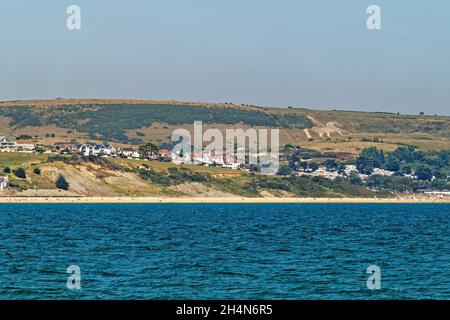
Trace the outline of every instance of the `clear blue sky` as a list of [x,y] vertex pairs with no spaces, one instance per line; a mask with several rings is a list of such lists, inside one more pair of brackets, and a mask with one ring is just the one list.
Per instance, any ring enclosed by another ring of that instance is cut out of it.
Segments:
[[[341,1],[263,0],[53,0],[0,0],[0,100],[65,97],[70,98],[142,98],[244,103],[283,107],[288,106],[410,113],[450,114],[450,1],[394,0],[345,0]],[[66,30],[66,7],[75,3],[82,8],[82,31]],[[371,4],[380,5],[382,12],[382,31],[369,31],[366,27],[366,8]]]

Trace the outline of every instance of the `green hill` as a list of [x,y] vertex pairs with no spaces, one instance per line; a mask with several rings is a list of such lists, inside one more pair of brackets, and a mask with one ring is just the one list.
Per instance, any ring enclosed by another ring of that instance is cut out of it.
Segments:
[[168,142],[171,132],[178,127],[190,127],[195,120],[201,120],[206,127],[226,128],[231,126],[279,128],[281,133],[281,143],[300,145],[322,151],[356,153],[362,148],[372,145],[388,150],[393,150],[396,146],[410,144],[426,150],[448,149],[450,137],[450,117],[441,116],[409,115],[339,111],[321,111],[298,108],[267,108],[243,105],[196,103],[167,101],[111,100],[71,100],[57,99],[42,101],[17,101],[0,103],[0,133],[13,136],[28,135],[34,138],[36,142],[47,143],[93,140],[137,144],[152,140],[162,144]]

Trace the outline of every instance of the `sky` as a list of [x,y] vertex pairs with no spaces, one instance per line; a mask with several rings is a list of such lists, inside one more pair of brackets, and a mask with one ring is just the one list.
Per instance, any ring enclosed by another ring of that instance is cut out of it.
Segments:
[[[213,0],[0,0],[0,100],[63,98],[124,98],[246,103],[264,106],[398,112],[405,114],[450,114],[450,0],[423,1],[419,0],[313,0],[229,0],[225,1]],[[73,3],[81,8],[81,30],[68,30],[66,8]],[[381,8],[381,30],[369,30],[366,25],[368,6],[374,4]]]

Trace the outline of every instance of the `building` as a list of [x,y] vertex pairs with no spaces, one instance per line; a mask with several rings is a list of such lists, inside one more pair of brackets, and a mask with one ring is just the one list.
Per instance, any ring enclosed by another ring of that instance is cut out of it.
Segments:
[[63,154],[67,154],[71,153],[75,150],[77,150],[76,146],[75,146],[72,144],[59,144],[61,145],[57,145],[57,149],[59,149],[60,153]]
[[158,153],[160,158],[169,159],[171,158],[172,154],[173,153],[169,150],[165,149],[160,149]]
[[239,162],[236,157],[237,156],[225,156],[224,158],[224,162],[223,167],[228,168],[230,168],[234,170],[239,169],[241,164]]
[[0,176],[0,191],[2,191],[7,188],[8,188],[9,184],[9,178],[6,176]]
[[119,155],[126,158],[139,158],[140,156],[139,152],[132,148],[120,148],[118,152]]
[[82,145],[77,145],[76,148],[77,151],[85,156],[90,156],[88,155],[93,154],[93,146],[89,144],[80,144]]
[[0,151],[4,151],[9,152],[13,151],[16,149],[16,145],[15,141],[12,140],[7,138],[6,136],[0,136]]
[[173,153],[171,156],[172,162],[176,164],[190,164],[191,162],[191,154],[189,153],[185,153],[181,154],[180,152],[176,153]]
[[392,176],[396,173],[390,171],[379,168],[375,168],[374,167],[372,175],[373,173],[373,175],[388,176]]
[[92,155],[99,156],[104,156],[102,155],[108,156],[115,155],[117,151],[112,145],[108,145],[98,144],[94,145],[88,144],[81,144],[83,145],[78,145],[76,148],[78,152],[86,156]]
[[345,165],[344,173],[349,177],[352,172],[358,172],[356,166],[357,165]]
[[301,170],[297,172],[297,175],[302,176],[310,176],[321,177],[332,180],[336,179],[336,178],[341,175],[336,171],[328,171],[326,167],[322,166],[320,166],[317,170],[313,171],[309,170]]
[[105,155],[109,156],[115,154],[116,154],[116,150],[112,145],[108,145],[98,144],[93,146],[93,154],[98,156]]
[[35,145],[32,140],[16,140],[16,147],[17,151],[30,152],[31,152],[35,149]]

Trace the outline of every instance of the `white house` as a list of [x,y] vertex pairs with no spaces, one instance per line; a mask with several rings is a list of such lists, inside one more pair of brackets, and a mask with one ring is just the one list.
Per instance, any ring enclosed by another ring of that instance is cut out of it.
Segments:
[[132,148],[121,148],[118,153],[123,157],[128,158],[139,158],[140,156],[139,152]]
[[393,176],[395,173],[390,171],[379,168],[374,168],[373,171],[373,175],[389,176]]
[[78,152],[86,156],[93,155],[98,156],[105,155],[109,156],[110,155],[116,154],[116,149],[111,145],[107,145],[99,144],[95,145],[87,144],[81,144],[83,145],[78,145],[77,148]]
[[93,149],[92,145],[88,144],[80,144],[82,145],[77,145],[76,148],[78,152],[86,156],[88,156],[93,153]]
[[32,140],[17,140],[16,143],[16,147],[18,151],[28,152],[32,152],[35,148],[35,145]]
[[347,176],[348,176],[352,173],[350,172],[356,171],[357,173],[357,170],[356,165],[345,165],[345,167],[344,171]]
[[4,151],[8,152],[12,151],[16,149],[16,145],[15,141],[9,139],[5,136],[0,136],[0,151]]
[[336,179],[336,178],[341,175],[336,171],[328,171],[325,166],[320,166],[316,171],[312,172],[299,171],[298,170],[297,175],[304,176],[314,176],[321,177],[332,180]]
[[108,156],[116,153],[116,149],[111,145],[108,145],[98,144],[93,147],[93,154],[96,155],[108,155]]

